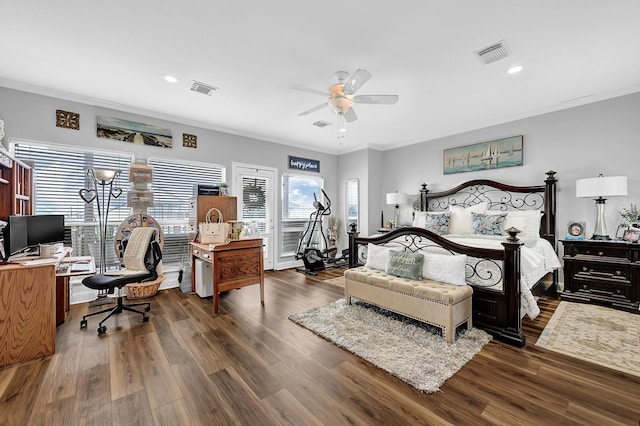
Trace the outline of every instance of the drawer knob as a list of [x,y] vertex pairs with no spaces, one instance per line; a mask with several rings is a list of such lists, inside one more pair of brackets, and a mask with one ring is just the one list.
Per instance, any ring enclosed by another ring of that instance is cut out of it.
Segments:
[[604,254],[604,252],[600,251],[599,253],[598,251],[598,256],[603,256]]
[[618,289],[616,290],[617,294],[620,294],[621,293],[620,289]]
[[589,287],[585,284],[583,284],[583,289],[587,289]]
[[587,268],[586,267],[582,267],[582,271],[586,272],[587,270]]
[[616,275],[618,275],[618,276],[622,274],[622,272],[620,271],[616,271]]

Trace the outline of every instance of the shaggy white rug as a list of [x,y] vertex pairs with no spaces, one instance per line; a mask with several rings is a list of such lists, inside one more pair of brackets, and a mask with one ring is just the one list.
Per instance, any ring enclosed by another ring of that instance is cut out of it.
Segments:
[[461,368],[491,340],[491,336],[482,330],[477,329],[461,332],[453,344],[449,344],[439,335],[433,334],[437,329],[411,319],[357,301],[350,305],[345,304],[343,298],[330,305],[291,315],[289,319],[323,337],[338,346],[346,349],[425,393],[435,393],[443,383]]

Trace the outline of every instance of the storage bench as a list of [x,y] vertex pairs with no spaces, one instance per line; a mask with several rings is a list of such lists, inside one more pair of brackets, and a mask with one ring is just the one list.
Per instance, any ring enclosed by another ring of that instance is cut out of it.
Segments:
[[345,271],[345,300],[347,304],[351,304],[351,297],[355,298],[440,328],[444,339],[450,344],[454,341],[456,329],[466,322],[467,330],[472,328],[472,301],[473,287],[466,285],[460,286],[424,279],[418,281],[387,274],[381,270],[360,266]]

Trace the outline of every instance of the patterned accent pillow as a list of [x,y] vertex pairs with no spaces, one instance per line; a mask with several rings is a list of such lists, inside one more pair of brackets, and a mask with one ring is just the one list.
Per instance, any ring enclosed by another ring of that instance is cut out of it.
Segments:
[[449,233],[449,225],[450,217],[449,213],[442,213],[440,214],[434,214],[425,216],[425,224],[424,228],[429,231],[433,232],[439,235],[445,235]]
[[389,274],[414,280],[422,280],[422,272],[424,259],[424,255],[420,253],[403,252],[391,250],[388,267],[386,272]]
[[490,235],[504,235],[505,231],[505,225],[507,213],[497,214],[491,214],[471,213],[472,219],[473,234]]

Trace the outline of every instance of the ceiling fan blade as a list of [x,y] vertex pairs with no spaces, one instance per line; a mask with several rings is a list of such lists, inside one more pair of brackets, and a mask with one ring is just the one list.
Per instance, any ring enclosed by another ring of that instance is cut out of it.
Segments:
[[322,91],[317,89],[309,88],[308,87],[296,84],[291,84],[290,87],[292,89],[301,91],[309,93],[318,94],[324,96],[328,96],[328,94],[326,91]]
[[353,102],[357,103],[372,104],[383,104],[392,105],[398,102],[399,98],[398,95],[358,95],[353,98]]
[[372,74],[367,71],[368,70],[358,69],[353,74],[345,83],[343,90],[342,90],[345,95],[351,95],[354,93],[365,83],[372,77]]
[[300,113],[296,115],[299,116],[304,116],[319,110],[323,108],[328,106],[328,103],[326,102],[322,104],[321,104],[303,112]]
[[350,108],[345,112],[343,113],[344,119],[345,117],[346,122],[352,122],[357,120],[359,118],[353,109],[354,108]]

